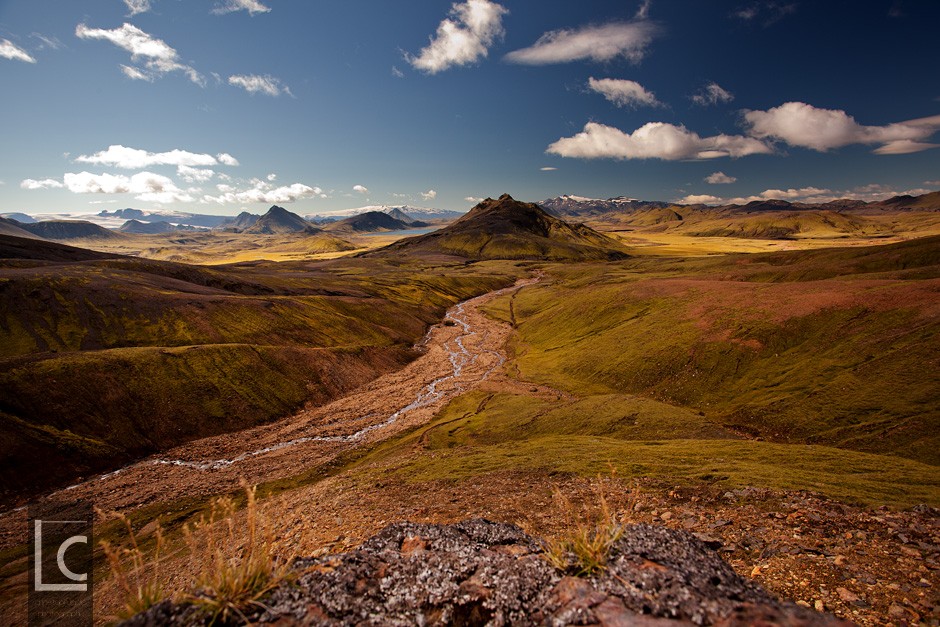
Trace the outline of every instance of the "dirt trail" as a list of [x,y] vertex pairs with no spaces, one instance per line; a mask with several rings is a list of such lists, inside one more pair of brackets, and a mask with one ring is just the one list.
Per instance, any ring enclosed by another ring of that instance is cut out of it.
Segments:
[[[512,327],[484,316],[478,308],[499,295],[539,281],[538,277],[519,280],[515,285],[460,303],[447,312],[444,323],[432,327],[420,345],[424,353],[405,368],[381,377],[353,393],[324,406],[304,410],[283,420],[251,429],[190,442],[111,473],[99,476],[44,497],[90,500],[103,509],[125,510],[152,503],[173,501],[178,498],[220,493],[237,488],[241,477],[253,484],[294,476],[322,464],[351,449],[380,441],[416,425],[425,423],[453,397],[475,387],[490,377],[505,361],[503,346]],[[0,515],[0,521],[14,522],[26,515],[22,508]]]

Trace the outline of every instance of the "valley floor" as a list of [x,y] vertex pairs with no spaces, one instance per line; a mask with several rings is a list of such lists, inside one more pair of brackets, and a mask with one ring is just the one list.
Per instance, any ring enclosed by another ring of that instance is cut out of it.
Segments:
[[[928,365],[935,360],[937,243],[930,241],[890,250],[814,251],[804,255],[722,260],[629,260],[612,264],[523,264],[533,277],[458,305],[425,339],[426,353],[399,371],[382,376],[348,396],[268,425],[184,444],[112,474],[71,487],[66,494],[129,514],[145,541],[152,541],[157,517],[172,534],[162,566],[167,593],[191,590],[203,565],[190,562],[178,530],[219,494],[237,494],[241,480],[259,486],[265,512],[292,555],[316,555],[353,546],[393,521],[450,522],[477,516],[520,525],[531,534],[553,537],[596,513],[601,489],[619,522],[653,522],[702,534],[740,574],[755,578],[777,595],[868,625],[940,622],[940,471],[935,463],[936,388],[929,368],[916,381],[906,378],[912,360]],[[0,515],[0,546],[6,559],[0,596],[6,616],[21,616],[27,561],[18,541],[25,535],[25,511]],[[121,593],[103,570],[95,610],[102,620],[119,609]],[[104,537],[121,539],[115,525],[101,524]]]

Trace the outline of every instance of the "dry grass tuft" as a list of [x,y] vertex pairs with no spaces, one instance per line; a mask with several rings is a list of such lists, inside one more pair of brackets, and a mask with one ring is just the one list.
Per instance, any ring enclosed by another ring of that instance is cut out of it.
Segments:
[[124,514],[116,512],[104,512],[98,509],[98,514],[104,519],[114,519],[120,521],[126,529],[129,537],[129,547],[118,547],[106,541],[101,541],[101,546],[108,562],[113,579],[124,594],[124,605],[118,612],[118,618],[126,619],[146,610],[163,600],[165,596],[160,570],[161,556],[164,546],[164,537],[159,521],[155,521],[154,540],[154,547],[149,553],[142,548],[139,539],[139,534],[135,533],[129,520]]
[[602,482],[600,478],[592,486],[593,503],[587,503],[578,509],[556,486],[553,490],[553,500],[566,519],[568,532],[558,537],[544,541],[543,545],[544,557],[552,566],[564,572],[577,576],[589,576],[602,570],[606,567],[612,546],[623,536],[624,526],[612,512],[605,496]]
[[278,556],[275,526],[260,513],[256,497],[256,487],[250,487],[243,481],[246,498],[244,521],[236,516],[237,504],[233,498],[225,497],[214,501],[208,517],[204,516],[191,528],[187,525],[184,530],[194,570],[199,573],[196,592],[186,599],[208,612],[210,624],[238,619],[248,623],[246,613],[257,608],[265,608],[259,599],[289,578],[291,559]]

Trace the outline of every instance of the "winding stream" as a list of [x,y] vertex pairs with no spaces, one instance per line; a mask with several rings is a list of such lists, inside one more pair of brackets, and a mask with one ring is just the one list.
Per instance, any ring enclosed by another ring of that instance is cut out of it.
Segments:
[[[446,313],[443,323],[432,327],[417,346],[427,346],[435,331],[446,325],[459,329],[457,336],[441,343],[450,365],[449,370],[424,385],[412,398],[382,419],[379,412],[367,413],[343,422],[348,425],[367,421],[371,423],[350,433],[342,434],[318,435],[313,434],[294,437],[258,448],[241,452],[231,457],[201,460],[166,457],[148,458],[64,488],[48,495],[53,496],[101,482],[134,469],[156,466],[169,466],[183,468],[198,472],[206,472],[222,470],[266,454],[314,442],[348,444],[356,447],[371,433],[392,425],[414,410],[447,400],[465,391],[469,386],[487,379],[505,362],[505,355],[486,346],[490,331],[474,329],[467,312],[468,307],[483,299],[489,299],[539,281],[540,276],[518,281],[515,285],[488,293],[457,304]],[[467,381],[461,381],[461,376],[484,355],[492,356],[492,364],[480,374]],[[479,348],[468,350],[469,338],[478,339]],[[308,430],[322,429],[322,425],[313,425]]]

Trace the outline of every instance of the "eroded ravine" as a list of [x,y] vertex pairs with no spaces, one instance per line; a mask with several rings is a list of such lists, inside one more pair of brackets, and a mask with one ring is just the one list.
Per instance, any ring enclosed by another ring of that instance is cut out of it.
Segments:
[[[538,277],[519,280],[515,285],[459,303],[447,312],[444,323],[432,327],[419,345],[424,353],[401,370],[383,376],[347,396],[320,407],[306,409],[280,421],[239,432],[210,437],[184,444],[161,454],[55,492],[45,497],[67,500],[90,499],[99,508],[122,510],[159,502],[169,502],[184,497],[221,493],[236,488],[242,479],[254,484],[297,475],[351,449],[377,442],[430,420],[447,401],[485,381],[505,362],[503,347],[512,327],[484,316],[478,308],[496,297],[538,281]],[[23,515],[22,508],[3,514],[0,518]]]

